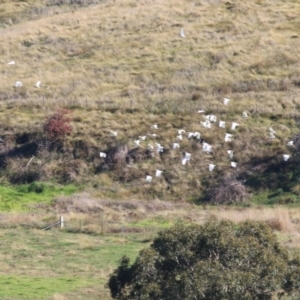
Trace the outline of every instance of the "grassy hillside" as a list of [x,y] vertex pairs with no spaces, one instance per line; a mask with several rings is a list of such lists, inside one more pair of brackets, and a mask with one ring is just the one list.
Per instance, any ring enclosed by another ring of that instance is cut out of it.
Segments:
[[[82,185],[95,196],[116,199],[137,198],[203,201],[203,199],[218,199],[216,195],[237,194],[236,201],[252,198],[257,202],[274,203],[296,203],[300,192],[298,164],[299,104],[300,75],[299,70],[300,4],[296,1],[215,1],[207,0],[183,1],[169,0],[163,1],[30,0],[26,1],[2,1],[0,5],[0,119],[1,137],[4,142],[0,147],[1,183],[27,183],[33,180],[54,181],[65,184],[71,182]],[[50,147],[42,129],[46,118],[61,107],[70,109],[73,130],[59,147]],[[183,141],[176,139],[178,129],[185,129],[186,133],[199,131],[204,142],[211,144],[214,152],[207,154],[202,151],[203,141],[189,138],[184,134]],[[205,118],[196,111],[201,109],[217,116],[218,122],[213,124],[211,129],[205,129],[200,123]],[[164,147],[164,152],[148,149],[148,142],[155,146],[155,141]],[[232,161],[237,162],[237,168],[231,168],[227,150],[234,150]],[[133,141],[149,133],[158,137],[149,136],[136,147]],[[191,153],[191,160],[184,166],[181,162],[185,152]],[[269,139],[269,126],[276,130],[276,139]],[[231,142],[224,142],[225,133],[234,134]],[[226,129],[217,127],[219,120],[226,121]],[[155,178],[155,169],[163,170],[162,177]],[[236,130],[230,130],[231,122],[240,123]],[[180,149],[172,150],[173,142],[180,142]],[[292,155],[287,162],[283,162],[282,154]],[[154,176],[151,184],[145,181],[146,175]],[[208,169],[209,162],[217,166],[211,173]],[[14,87],[15,81],[23,81],[23,87]],[[223,105],[223,97],[231,99],[228,106]],[[99,151],[108,153],[106,158],[99,158]],[[117,137],[111,137],[111,129],[118,132]],[[285,145],[291,140],[296,141],[292,147]],[[150,129],[152,124],[158,124],[158,130]],[[40,89],[34,86],[39,79],[41,83]],[[180,36],[181,27],[185,32],[185,38]],[[249,118],[241,117],[245,110]],[[33,154],[35,158],[28,164]]]

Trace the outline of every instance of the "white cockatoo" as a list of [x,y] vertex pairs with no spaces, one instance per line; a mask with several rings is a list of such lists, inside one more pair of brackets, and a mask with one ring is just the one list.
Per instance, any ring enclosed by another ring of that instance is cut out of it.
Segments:
[[214,169],[216,165],[212,164],[209,164],[209,170],[211,173]]
[[226,133],[225,136],[224,140],[225,138],[225,142],[231,142],[231,139],[233,135],[228,133]]

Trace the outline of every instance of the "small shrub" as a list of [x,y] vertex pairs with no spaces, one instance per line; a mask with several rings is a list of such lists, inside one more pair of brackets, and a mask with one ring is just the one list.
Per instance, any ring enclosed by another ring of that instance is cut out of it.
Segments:
[[281,231],[283,228],[281,221],[279,218],[274,218],[267,220],[267,224],[275,231]]
[[216,186],[211,188],[208,192],[208,201],[213,204],[237,204],[246,202],[250,197],[249,193],[247,193],[246,189],[243,183],[239,181],[235,180],[231,180],[229,179],[227,180],[223,180],[220,184]]
[[47,135],[48,138],[55,141],[60,141],[64,139],[66,135],[70,134],[72,130],[72,128],[70,124],[71,119],[67,116],[70,112],[69,110],[63,109],[58,109],[54,114],[47,118],[47,119],[44,125],[44,131]]
[[8,177],[10,183],[15,184],[24,184],[31,183],[35,181],[40,179],[41,173],[39,169],[35,168],[36,169],[22,170],[14,170],[9,172]]
[[45,189],[45,185],[42,183],[36,182],[32,182],[28,187],[28,192],[40,193],[44,193],[43,192]]
[[109,148],[107,152],[107,157],[105,161],[101,163],[101,165],[97,168],[97,172],[100,172],[111,169],[112,170],[122,170],[126,165],[126,159],[128,155],[128,150],[129,152],[127,145],[123,144],[124,145],[114,146],[109,146]]
[[297,201],[297,197],[296,197],[292,195],[287,193],[287,194],[282,195],[278,197],[278,204],[282,205],[286,205],[295,203]]
[[298,196],[300,195],[300,184],[295,185],[292,189],[292,193]]

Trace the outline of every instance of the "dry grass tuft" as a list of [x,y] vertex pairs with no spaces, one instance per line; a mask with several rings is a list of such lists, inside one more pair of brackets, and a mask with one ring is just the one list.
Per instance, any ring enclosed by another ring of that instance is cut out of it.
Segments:
[[273,230],[294,233],[298,232],[298,218],[300,217],[299,212],[295,209],[289,209],[284,207],[268,208],[260,207],[255,208],[248,208],[232,209],[220,208],[212,214],[219,219],[229,219],[237,223],[242,222],[246,220],[263,221],[269,224]]
[[249,200],[250,196],[246,189],[245,185],[241,182],[236,180],[229,179],[225,179],[219,184],[208,191],[208,202],[212,204],[218,205],[223,204],[236,204],[243,203]]
[[54,300],[66,300],[68,299],[64,296],[59,294],[55,294],[49,299]]

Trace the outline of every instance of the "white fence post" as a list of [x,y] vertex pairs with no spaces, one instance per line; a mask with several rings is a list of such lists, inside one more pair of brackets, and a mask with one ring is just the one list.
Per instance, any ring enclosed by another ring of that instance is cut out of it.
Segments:
[[59,221],[44,228],[43,229],[43,230],[47,230],[53,227],[54,226],[59,225],[60,223],[60,227],[63,228],[64,228],[64,221],[63,216],[60,216]]

